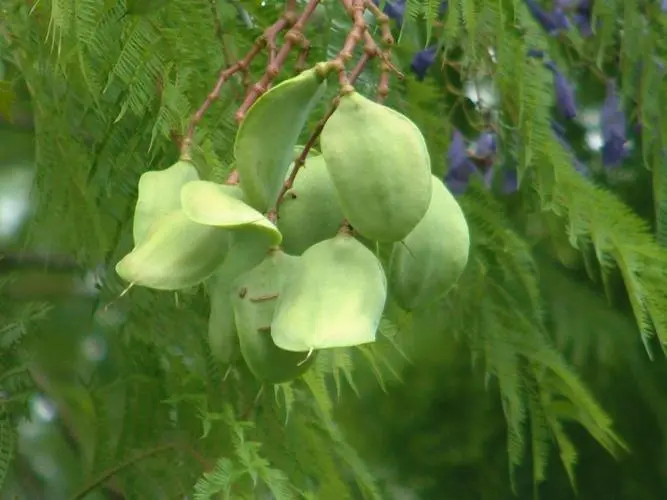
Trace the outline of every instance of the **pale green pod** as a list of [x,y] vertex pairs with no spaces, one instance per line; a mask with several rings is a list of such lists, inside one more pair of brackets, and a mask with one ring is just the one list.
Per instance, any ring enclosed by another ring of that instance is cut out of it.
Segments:
[[305,164],[298,172],[292,187],[286,194],[279,208],[277,226],[283,236],[283,249],[288,253],[295,255],[300,255],[315,243],[334,237],[342,225],[344,217],[335,188],[332,183],[322,156],[308,157]]
[[333,238],[317,243],[303,253],[293,271],[287,278],[283,291],[279,298],[271,327],[274,343],[282,349],[297,352],[319,349],[359,345],[374,341],[387,298],[387,287],[385,275],[380,262],[372,252],[352,236],[340,233]]
[[202,224],[233,229],[244,226],[252,226],[256,229],[266,232],[272,236],[274,244],[280,244],[282,237],[276,226],[263,215],[245,202],[242,190],[237,186],[218,184],[213,182],[200,180],[187,183],[181,190],[181,203],[185,214],[193,221]]
[[424,138],[419,129],[411,120],[390,108],[374,102],[355,92],[342,96],[338,108],[327,122],[321,134],[321,151],[347,220],[360,234],[372,240],[387,242],[400,241],[414,228],[424,215],[429,205],[431,194],[431,177],[430,158]]
[[198,224],[192,221],[180,210],[175,210],[161,217],[151,228],[145,239],[115,265],[118,276],[132,284],[160,290],[177,290],[198,285],[213,274],[218,266],[224,261],[228,250],[229,240],[229,232],[223,228]]
[[258,210],[265,212],[274,207],[288,169],[293,160],[296,143],[312,109],[323,96],[327,83],[314,68],[305,71],[295,77],[285,80],[260,96],[248,111],[237,132],[234,147],[234,153],[242,188],[247,196],[249,203]]
[[185,161],[179,161],[162,171],[149,171],[141,174],[138,184],[138,196],[134,212],[133,227],[133,237],[135,245],[143,241],[151,227],[159,218],[181,207],[181,189],[186,183],[199,179],[198,172],[192,163]]
[[409,310],[425,307],[442,298],[457,281],[463,272],[467,263],[470,244],[469,230],[464,214],[456,200],[439,178],[434,176],[432,185],[433,192],[429,209],[424,217],[402,242],[395,243],[391,256],[388,274],[390,293],[402,308]]
[[235,321],[238,330],[241,352],[250,370],[258,379],[272,384],[290,381],[304,373],[312,364],[315,359],[315,353],[303,352],[292,352],[281,349],[274,344],[271,334],[271,323],[278,297],[281,293],[286,278],[291,272],[298,258],[290,256],[279,250],[275,250],[253,269],[245,273],[236,280],[232,297]]
[[213,355],[223,363],[231,363],[238,353],[238,338],[232,305],[231,293],[235,280],[241,275],[259,264],[267,255],[273,243],[272,236],[251,226],[245,226],[230,232],[230,248],[225,260],[208,282],[210,301],[210,311],[208,327],[209,344]]

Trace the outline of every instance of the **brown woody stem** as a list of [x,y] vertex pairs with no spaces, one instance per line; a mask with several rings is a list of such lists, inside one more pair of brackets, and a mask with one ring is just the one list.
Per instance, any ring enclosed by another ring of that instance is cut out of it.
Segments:
[[[224,84],[236,73],[241,72],[247,75],[247,71],[250,64],[259,53],[266,47],[275,48],[275,41],[279,33],[287,27],[292,25],[295,16],[293,2],[287,2],[285,12],[281,18],[265,30],[263,34],[257,39],[255,43],[246,56],[225,69],[221,70],[215,85],[202,104],[192,117],[188,126],[187,131],[181,142],[181,159],[186,161],[191,160],[191,150],[194,134],[197,127],[212,104],[220,97],[220,93]],[[273,64],[270,60],[269,67]]]
[[261,95],[267,91],[270,85],[280,72],[293,48],[297,46],[303,47],[306,42],[302,32],[305,25],[321,0],[310,0],[292,27],[285,35],[283,45],[274,57],[270,57],[266,70],[260,81],[250,88],[243,102],[237,111],[235,116],[237,123],[241,122],[248,110]]
[[[295,161],[294,166],[290,175],[283,185],[279,194],[275,207],[266,215],[269,219],[275,222],[277,219],[278,208],[286,194],[293,185],[296,177],[299,171],[303,166],[310,151],[315,144],[328,120],[333,114],[337,108],[341,97],[336,97],[325,115],[318,123],[309,138],[303,150]],[[364,52],[350,74],[347,80],[349,85],[353,84],[357,79],[372,56],[368,52]]]

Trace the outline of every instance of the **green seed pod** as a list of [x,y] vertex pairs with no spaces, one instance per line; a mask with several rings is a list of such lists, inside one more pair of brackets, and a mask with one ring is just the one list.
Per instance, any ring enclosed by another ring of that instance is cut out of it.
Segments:
[[230,249],[223,263],[208,281],[208,285],[210,300],[210,311],[208,329],[209,344],[213,355],[223,363],[229,363],[233,361],[238,353],[238,338],[233,310],[231,293],[235,280],[244,273],[256,266],[266,257],[273,242],[273,236],[252,226],[247,226],[233,230],[230,235]]
[[246,226],[251,226],[257,230],[261,230],[272,236],[274,244],[280,244],[282,236],[274,224],[252,207],[245,203],[243,191],[238,186],[224,185],[208,181],[192,181],[183,186],[181,190],[181,201],[184,213],[193,221],[205,225],[235,229]]
[[271,324],[277,299],[281,293],[286,276],[291,272],[298,258],[290,256],[279,250],[275,250],[258,265],[235,281],[232,302],[242,355],[252,373],[260,380],[271,383],[283,383],[298,377],[310,367],[315,359],[314,353],[304,352],[291,352],[281,349],[274,344],[271,335]]
[[192,221],[180,210],[175,210],[161,217],[153,226],[143,241],[136,245],[134,249],[116,264],[116,271],[119,276],[130,283],[159,290],[177,290],[197,285],[212,275],[225,258],[229,243],[229,232],[223,228],[198,224]]
[[469,230],[465,217],[458,203],[439,178],[434,177],[432,185],[433,192],[429,209],[424,217],[402,242],[395,243],[391,256],[388,274],[390,292],[400,306],[408,311],[427,306],[440,299],[447,293],[460,277],[467,263],[470,244]]
[[391,242],[403,239],[419,222],[428,208],[432,192],[431,181],[430,159],[424,138],[416,125],[406,117],[387,107],[370,100],[355,92],[342,96],[338,108],[327,122],[321,134],[321,150],[328,170],[339,197],[343,212],[351,225],[362,235],[372,240]]
[[173,211],[181,208],[181,189],[186,183],[199,179],[198,172],[192,163],[185,161],[180,161],[161,171],[148,171],[141,175],[138,184],[138,197],[134,213],[133,228],[133,236],[135,245],[144,240],[151,226],[161,217]]
[[344,217],[336,192],[326,168],[323,156],[308,157],[305,164],[297,174],[293,186],[286,194],[279,208],[277,225],[284,238],[283,247],[286,252],[295,255],[300,255],[315,243],[334,237],[344,221]]
[[313,68],[280,83],[261,96],[248,111],[237,132],[234,147],[234,153],[242,188],[250,204],[259,211],[265,212],[275,205],[286,175],[294,156],[295,147],[300,134],[312,109],[322,97],[326,88],[326,81]]
[[352,346],[374,341],[386,300],[387,291],[385,274],[380,263],[373,253],[353,237],[347,234],[340,233],[333,238],[317,243],[303,253],[294,269],[288,276],[277,304],[271,332],[275,344],[282,349],[299,352],[317,349]]

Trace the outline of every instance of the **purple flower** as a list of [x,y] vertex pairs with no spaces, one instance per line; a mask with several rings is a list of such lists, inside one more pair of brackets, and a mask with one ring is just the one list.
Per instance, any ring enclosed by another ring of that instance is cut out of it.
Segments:
[[[383,8],[383,12],[391,19],[395,20],[399,28],[403,22],[404,11],[405,13],[406,0],[396,0],[395,2],[387,1]],[[373,0],[374,4],[379,6],[381,0]]]
[[602,157],[603,164],[608,167],[617,166],[627,156],[626,143],[626,119],[625,114],[621,108],[614,81],[607,82],[607,94],[601,110],[600,119],[600,125],[603,138]]
[[476,160],[479,160],[485,163],[492,163],[495,158],[495,155],[497,151],[497,146],[496,135],[492,132],[482,132],[472,148],[472,154]]
[[444,1],[441,1],[438,14],[441,16],[447,11],[448,7],[448,1],[446,0],[442,0]]
[[473,162],[468,158],[464,136],[455,128],[447,155],[448,170],[444,178],[444,182],[453,194],[462,194],[466,189],[471,176],[478,172],[477,168]]
[[581,36],[585,38],[593,35],[591,23],[592,13],[592,0],[580,0],[574,10],[573,20],[579,29]]
[[570,23],[565,11],[561,8],[555,7],[551,14],[553,20],[558,29],[562,30],[566,30],[570,28]]
[[661,9],[663,12],[667,12],[667,0],[662,0],[661,3]]
[[557,7],[551,12],[546,11],[534,0],[524,0],[528,9],[533,17],[549,35],[556,35],[561,31],[569,29],[569,23],[563,9]]
[[417,80],[422,81],[424,78],[428,69],[435,61],[437,50],[437,45],[435,45],[416,53],[412,60],[411,67],[412,71],[416,74]]
[[552,61],[545,63],[545,66],[551,70],[554,76],[554,85],[556,97],[556,106],[559,112],[567,119],[573,119],[577,115],[575,97],[573,87],[557,68]]

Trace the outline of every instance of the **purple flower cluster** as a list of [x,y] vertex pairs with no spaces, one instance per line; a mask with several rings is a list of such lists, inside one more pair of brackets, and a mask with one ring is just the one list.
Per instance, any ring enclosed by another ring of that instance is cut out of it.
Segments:
[[[420,82],[424,79],[429,68],[434,64],[438,48],[436,44],[417,52],[413,57],[410,68]],[[403,23],[406,5],[406,0],[397,0],[393,1],[387,0],[383,8],[383,12],[391,19],[395,21],[398,27],[401,27]],[[448,7],[448,0],[441,0],[439,10],[439,16],[444,15]],[[373,0],[374,5],[380,5],[380,0]]]
[[[397,26],[401,27],[403,23],[406,4],[408,0],[395,0],[393,1],[387,0],[383,8],[383,11],[388,17],[396,22]],[[446,11],[448,7],[448,0],[441,0],[439,8],[439,15],[442,16]],[[373,2],[376,6],[380,6],[380,0],[373,0]]]
[[607,83],[606,97],[601,110],[600,119],[600,127],[602,134],[603,141],[602,152],[602,161],[604,166],[609,167],[613,167],[617,166],[628,156],[626,132],[626,117],[624,112],[621,107],[619,99],[616,90],[616,85],[612,80]]
[[554,86],[556,98],[556,107],[560,114],[566,119],[571,119],[575,118],[577,114],[574,90],[572,85],[558,69],[553,62],[550,61],[545,63],[546,67],[551,70],[554,76]]
[[435,61],[437,50],[437,45],[434,45],[416,53],[411,64],[411,70],[415,73],[417,80],[422,81],[425,77],[426,73],[429,68]]
[[[603,165],[609,168],[617,166],[628,156],[626,132],[626,117],[619,100],[614,82],[610,81],[607,85],[605,101],[601,109],[600,126],[603,138],[603,144],[601,152]],[[554,75],[554,88],[556,100],[556,107],[560,115],[565,119],[574,119],[577,114],[575,94],[573,87],[552,61],[543,63]],[[544,52],[534,49],[529,49],[527,55],[534,58],[544,59]],[[559,134],[559,140],[564,143],[563,135]]]
[[[473,177],[479,175],[486,186],[490,187],[498,168],[493,168],[498,150],[496,134],[489,131],[482,132],[474,142],[468,146],[462,133],[455,128],[447,155],[448,168],[444,180],[450,191],[456,195],[464,193]],[[607,168],[619,166],[628,155],[627,140],[627,120],[614,81],[609,80],[606,87],[606,96],[600,114],[600,126],[603,142],[601,153],[602,164]],[[551,10],[546,10],[535,0],[524,0],[527,7],[533,17],[549,34],[554,35],[569,29],[571,24],[576,25],[582,36],[587,37],[593,34],[591,23],[593,0],[551,0]],[[561,119],[572,120],[577,116],[577,104],[574,87],[553,61],[544,61],[544,65],[553,75],[556,110]],[[558,122],[551,120],[552,132],[565,151],[570,155],[573,167],[584,177],[590,177],[591,173],[588,167],[579,160],[566,139],[564,129]],[[417,53],[414,57],[411,67],[419,80],[423,79],[428,68],[434,63],[438,49],[434,45]],[[508,194],[518,190],[517,170],[502,169],[501,191]],[[526,56],[537,59],[545,59],[544,50],[529,49]],[[661,0],[661,9],[667,13],[667,0]]]
[[555,36],[564,31],[568,30],[571,25],[570,16],[573,22],[578,28],[582,37],[590,37],[593,33],[591,24],[592,10],[592,0],[553,0],[551,10],[546,10],[535,0],[524,0],[527,7],[532,16],[549,35]]
[[[462,133],[458,129],[454,129],[447,156],[448,169],[444,179],[445,183],[453,194],[459,195],[464,193],[471,179],[475,176],[481,176],[482,181],[487,187],[491,186],[495,171],[492,167],[497,155],[497,138],[495,133],[488,131],[482,132],[477,139],[468,148]],[[517,190],[518,182],[516,171],[505,171],[502,188],[504,193],[509,194]]]

